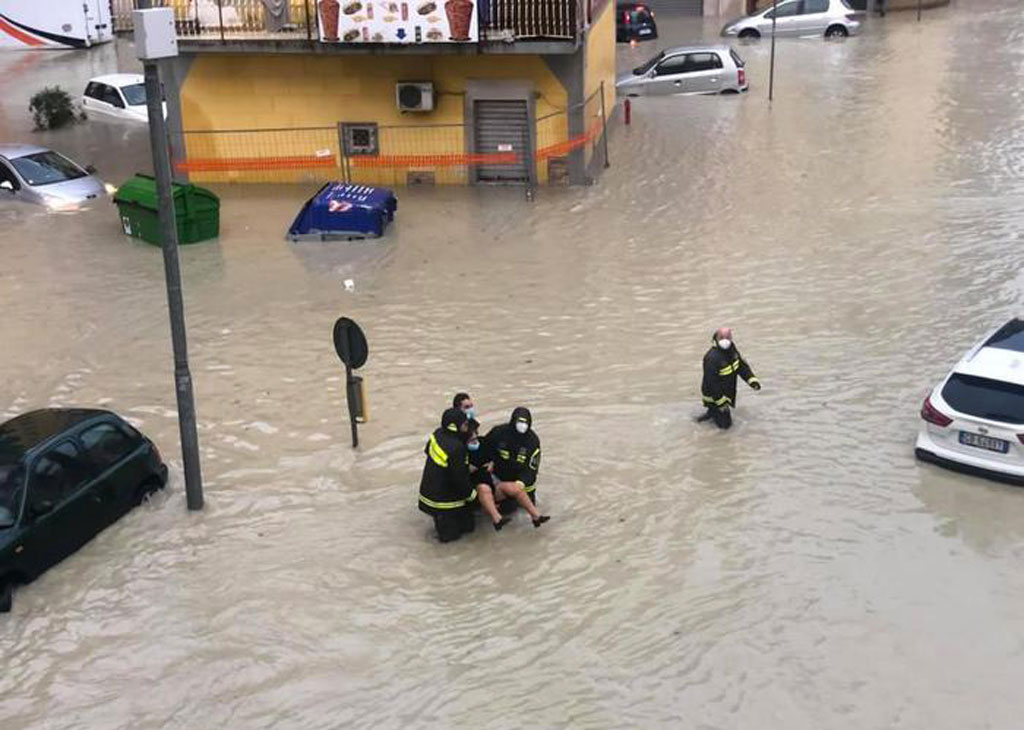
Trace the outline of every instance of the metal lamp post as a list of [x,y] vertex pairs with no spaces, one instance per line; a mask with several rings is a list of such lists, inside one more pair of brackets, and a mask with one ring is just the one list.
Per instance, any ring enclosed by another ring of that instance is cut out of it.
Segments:
[[769,95],[769,101],[773,101],[774,77],[775,58],[776,42],[776,29],[777,7],[777,0],[773,0],[772,23],[772,33],[770,57]]
[[188,361],[186,330],[178,253],[178,239],[174,205],[168,140],[162,100],[163,96],[159,72],[159,59],[177,56],[177,41],[174,24],[174,10],[169,8],[134,10],[133,19],[137,57],[143,61],[151,147],[158,198],[158,207],[174,362],[174,371],[179,427],[183,458],[187,505],[189,510],[201,510],[204,504],[192,382]]

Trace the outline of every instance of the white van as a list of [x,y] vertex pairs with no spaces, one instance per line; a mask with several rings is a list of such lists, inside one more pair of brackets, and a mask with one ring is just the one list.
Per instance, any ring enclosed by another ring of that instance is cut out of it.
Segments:
[[15,50],[61,48],[85,48],[112,40],[113,36],[109,0],[0,0],[0,50]]

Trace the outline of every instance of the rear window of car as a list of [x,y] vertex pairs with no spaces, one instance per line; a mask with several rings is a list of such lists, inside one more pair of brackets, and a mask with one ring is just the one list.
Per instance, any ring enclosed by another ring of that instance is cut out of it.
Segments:
[[1024,424],[1024,386],[1007,382],[957,373],[953,373],[942,390],[942,397],[951,407],[964,414],[990,420],[1014,424]]
[[11,159],[10,162],[21,176],[30,186],[41,186],[86,177],[87,173],[72,162],[55,152],[47,151]]
[[732,49],[730,49],[730,54],[735,64],[739,68],[743,68],[745,65],[745,63],[739,55]]

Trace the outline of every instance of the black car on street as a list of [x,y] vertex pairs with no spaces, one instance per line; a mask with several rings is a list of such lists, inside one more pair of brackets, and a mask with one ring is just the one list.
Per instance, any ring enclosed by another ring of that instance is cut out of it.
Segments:
[[167,469],[154,443],[117,415],[105,410],[53,408],[24,413],[0,425],[0,612],[10,611],[14,586],[29,582],[72,553],[167,482]]

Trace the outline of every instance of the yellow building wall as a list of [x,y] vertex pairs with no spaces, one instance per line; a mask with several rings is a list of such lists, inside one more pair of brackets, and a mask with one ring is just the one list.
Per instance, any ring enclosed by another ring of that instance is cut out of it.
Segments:
[[[604,84],[604,99],[606,114],[610,115],[615,101],[616,57],[615,26],[615,4],[609,0],[594,20],[588,33],[585,60],[584,98],[588,99],[600,89],[602,81]],[[588,117],[600,113],[600,102],[596,100],[587,105]],[[592,120],[588,118],[587,125],[591,124]]]
[[[210,134],[185,134],[188,162],[214,161],[205,169],[189,169],[189,177],[196,182],[250,181],[259,182],[303,182],[315,179],[339,179],[340,169],[287,169],[288,159],[313,157],[340,160],[335,124],[339,122],[377,122],[380,126],[380,151],[383,156],[462,155],[467,151],[464,129],[464,94],[469,80],[532,79],[537,93],[536,110],[537,118],[566,109],[567,93],[539,56],[383,56],[235,55],[203,54],[194,59],[181,90],[182,120],[186,132],[215,131]],[[435,111],[427,113],[401,113],[396,109],[395,84],[399,81],[433,81],[435,92]],[[404,184],[407,168],[353,168],[353,179],[370,184]],[[434,172],[437,182],[466,182],[466,169],[440,164],[411,166]],[[246,160],[251,166],[253,159],[277,161],[272,169],[228,169],[232,160]],[[216,170],[216,160],[227,161],[222,170]],[[228,130],[261,130],[234,133]],[[539,166],[542,177],[547,166]]]

